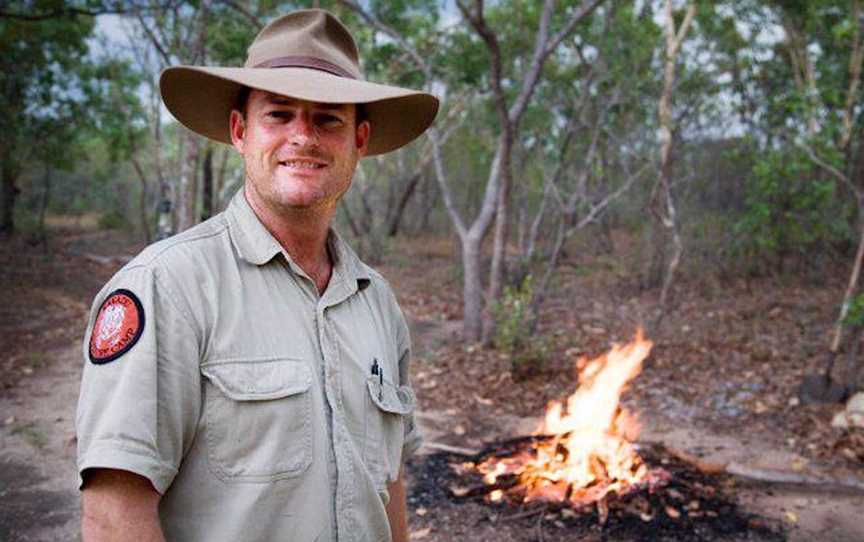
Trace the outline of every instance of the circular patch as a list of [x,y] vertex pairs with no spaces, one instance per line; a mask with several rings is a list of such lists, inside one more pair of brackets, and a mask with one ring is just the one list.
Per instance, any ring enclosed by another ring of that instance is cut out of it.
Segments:
[[133,292],[123,289],[118,289],[111,293],[100,307],[92,332],[89,344],[89,356],[92,363],[97,364],[103,364],[113,361],[127,352],[139,339],[143,330],[145,321],[143,307],[139,299]]

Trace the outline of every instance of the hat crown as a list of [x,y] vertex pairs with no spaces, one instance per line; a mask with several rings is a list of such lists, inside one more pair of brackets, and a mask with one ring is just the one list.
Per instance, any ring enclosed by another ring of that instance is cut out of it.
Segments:
[[260,67],[283,58],[303,58],[337,66],[355,78],[362,78],[359,66],[359,53],[355,42],[347,28],[333,15],[323,10],[310,9],[297,11],[284,15],[270,22],[257,36],[249,48],[245,67],[249,68]]

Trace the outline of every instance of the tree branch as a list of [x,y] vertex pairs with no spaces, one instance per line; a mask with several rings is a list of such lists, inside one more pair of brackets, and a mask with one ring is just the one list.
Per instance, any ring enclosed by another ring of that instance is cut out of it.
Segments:
[[546,48],[546,56],[552,53],[557,47],[575,28],[583,19],[591,14],[604,0],[583,0],[582,6],[577,10],[561,30],[553,36]]
[[[483,15],[483,5],[482,0],[475,0],[476,13],[472,14],[461,0],[457,0],[457,6],[462,14],[486,44],[489,51],[491,66],[491,76],[490,80],[495,98],[496,109],[502,124],[502,130],[509,133],[511,120],[508,113],[505,95],[501,85],[502,73],[502,67],[500,47],[496,35],[488,26]],[[546,0],[546,6],[552,4],[554,0]],[[547,9],[544,5],[544,17]]]
[[804,150],[813,162],[818,166],[834,177],[839,181],[847,186],[856,196],[860,201],[864,198],[864,194],[844,173],[821,158],[816,153],[810,146],[802,143],[796,144],[803,150]]
[[257,30],[261,30],[265,25],[259,18],[242,4],[232,0],[219,0],[225,5],[233,9],[242,15],[247,19],[255,26]]
[[338,0],[339,3],[355,12],[369,24],[394,40],[412,59],[417,66],[424,74],[426,81],[427,88],[432,82],[432,74],[431,69],[428,63],[413,46],[412,47],[402,35],[356,3],[348,0]]
[[141,13],[137,13],[136,15],[140,25],[158,53],[165,65],[171,65],[172,61],[170,56],[158,38],[149,26]]
[[91,8],[68,6],[59,7],[46,11],[26,12],[28,13],[9,11],[0,8],[0,19],[10,19],[28,22],[37,22],[51,19],[64,18],[73,18],[78,16],[95,17],[102,15],[125,15],[139,11],[156,11],[168,9],[181,2],[172,0],[162,5],[149,6],[141,5],[129,0],[124,2],[113,2]]

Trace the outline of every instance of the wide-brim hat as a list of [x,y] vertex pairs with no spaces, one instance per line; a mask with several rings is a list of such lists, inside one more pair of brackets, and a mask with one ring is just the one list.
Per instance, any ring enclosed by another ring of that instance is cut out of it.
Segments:
[[214,140],[230,144],[229,118],[244,87],[262,90],[302,100],[325,103],[347,103],[362,104],[364,116],[372,125],[367,155],[381,154],[397,149],[418,137],[432,124],[438,109],[438,100],[433,95],[419,91],[364,81],[359,65],[359,56],[356,44],[346,27],[333,15],[323,10],[313,9],[293,12],[275,19],[259,33],[249,48],[244,67],[177,66],[168,68],[161,73],[160,88],[164,103],[175,118],[192,131]]

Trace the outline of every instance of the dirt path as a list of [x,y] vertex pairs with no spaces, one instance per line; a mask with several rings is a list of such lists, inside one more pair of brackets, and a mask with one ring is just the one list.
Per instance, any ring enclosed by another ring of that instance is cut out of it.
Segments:
[[80,351],[78,345],[74,344],[52,352],[45,368],[30,377],[20,380],[12,390],[0,397],[0,411],[4,416],[3,426],[0,430],[0,500],[0,540],[11,542],[37,541],[41,542],[74,541],[79,539],[79,505],[75,464],[74,411],[78,393],[80,373]]

